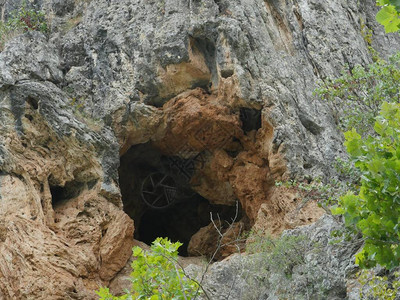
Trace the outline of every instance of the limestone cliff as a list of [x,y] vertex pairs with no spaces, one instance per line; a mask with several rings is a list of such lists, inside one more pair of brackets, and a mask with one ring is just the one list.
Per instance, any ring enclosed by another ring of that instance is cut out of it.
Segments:
[[[374,1],[319,0],[34,0],[27,4],[47,14],[50,33],[28,32],[9,40],[0,56],[0,299],[94,299],[97,287],[117,281],[130,256],[134,238],[148,243],[157,236],[165,235],[185,243],[182,255],[208,255],[215,250],[215,232],[209,216],[218,216],[222,231],[225,223],[234,221],[231,239],[254,226],[278,234],[284,230],[315,222],[324,212],[314,203],[302,204],[295,191],[274,186],[275,180],[331,176],[330,163],[341,151],[341,136],[330,108],[313,96],[316,81],[339,73],[344,64],[367,64],[371,58],[361,32],[361,21],[374,31],[373,45],[385,55],[400,49],[399,38],[384,33],[375,23]],[[21,7],[22,0],[2,0],[0,4],[2,20],[6,20],[12,11]],[[224,258],[236,250],[226,247],[216,257]]]

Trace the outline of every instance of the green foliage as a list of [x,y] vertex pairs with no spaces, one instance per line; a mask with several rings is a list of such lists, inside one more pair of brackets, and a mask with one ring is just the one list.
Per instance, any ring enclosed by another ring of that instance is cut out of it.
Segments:
[[274,239],[259,232],[252,232],[249,237],[246,249],[246,253],[263,253],[263,258],[266,263],[266,267],[270,272],[278,273],[287,278],[290,278],[292,274],[292,270],[294,266],[304,263],[304,253],[307,243],[305,236],[287,236],[285,235],[278,239]]
[[46,33],[48,30],[45,13],[42,11],[37,11],[33,9],[28,9],[24,4],[20,9],[12,12],[10,17],[5,25],[11,28],[19,28],[25,31],[30,31],[34,30]]
[[[317,265],[306,262],[306,255],[318,256],[322,246],[312,241],[304,235],[283,235],[278,238],[273,238],[264,232],[255,230],[251,232],[247,240],[247,244],[245,262],[245,272],[241,275],[247,282],[250,287],[244,294],[242,299],[246,300],[251,299],[260,299],[260,295],[273,292],[276,297],[280,299],[309,299],[309,295],[313,295],[317,299],[326,299],[325,290],[323,281],[324,277]],[[301,273],[301,282],[297,279]]]
[[382,25],[384,26],[386,33],[395,32],[399,31],[400,27],[400,18],[399,14],[400,8],[400,0],[378,0],[376,1],[377,5],[382,7],[376,16],[376,20]]
[[375,118],[378,115],[380,107],[383,102],[400,102],[400,86],[398,83],[400,79],[400,52],[387,60],[379,59],[367,67],[357,65],[351,70],[347,68],[342,73],[340,77],[335,79],[330,79],[318,83],[318,87],[314,92],[331,103],[336,110],[339,116],[339,126],[344,132],[354,128],[363,136],[371,133]]
[[337,173],[337,177],[333,177],[323,181],[319,178],[315,178],[311,181],[305,181],[301,182],[296,180],[290,180],[282,182],[279,181],[274,184],[277,186],[283,186],[295,189],[298,193],[298,198],[299,196],[302,200],[303,205],[309,201],[317,201],[318,206],[323,208],[330,214],[330,206],[336,205],[340,195],[344,195],[349,191],[357,191],[359,187],[359,183],[360,173],[358,169],[354,167],[354,165],[351,161],[339,158],[338,157],[333,165]]
[[132,296],[133,295],[128,294],[121,296],[113,296],[109,290],[108,288],[103,287],[98,291],[96,292],[100,298],[100,300],[129,300],[133,299]]
[[184,299],[193,299],[201,293],[199,284],[186,276],[183,270],[179,265],[177,261],[178,257],[178,249],[182,244],[178,242],[173,244],[167,238],[158,238],[152,243],[150,251],[146,251],[138,247],[133,247],[133,256],[137,258],[132,263],[131,283],[132,282],[131,290],[125,295],[118,297],[113,296],[107,288],[102,288],[97,292],[101,300],[145,299],[150,300],[156,300],[171,299],[175,300]]
[[372,43],[373,39],[372,38],[373,34],[373,30],[369,28],[368,27],[365,22],[361,17],[360,19],[360,25],[361,33],[367,45],[367,48],[372,57],[373,61],[376,62],[380,60],[381,60],[381,58],[378,51],[373,48]]
[[78,100],[76,97],[72,97],[72,99],[70,105],[76,109],[76,110],[80,111],[82,110],[84,106],[83,102]]
[[8,18],[7,22],[0,22],[0,50],[4,48],[5,42],[14,36],[22,33],[28,31],[39,31],[44,33],[48,33],[48,29],[45,12],[41,11],[37,11],[33,9],[28,9],[25,2],[24,2],[21,8],[12,12],[10,17]]
[[362,233],[365,242],[361,252],[356,255],[356,262],[363,268],[370,268],[378,264],[390,269],[400,265],[400,229],[398,225],[400,220],[400,105],[396,103],[390,103],[384,102],[380,114],[376,119],[374,128],[375,135],[364,138],[354,129],[345,133],[346,140],[345,145],[355,165],[361,172],[361,187],[359,193],[350,192],[340,198],[339,205],[333,209],[333,214],[343,214],[346,226]]
[[[396,280],[391,280],[386,276],[378,276],[374,275],[372,271],[362,270],[359,274],[358,280],[363,287],[360,292],[360,298],[363,299],[371,299],[369,298],[384,300],[394,300],[399,293],[400,295],[400,281]],[[394,274],[395,277],[399,277],[400,275],[397,271]]]

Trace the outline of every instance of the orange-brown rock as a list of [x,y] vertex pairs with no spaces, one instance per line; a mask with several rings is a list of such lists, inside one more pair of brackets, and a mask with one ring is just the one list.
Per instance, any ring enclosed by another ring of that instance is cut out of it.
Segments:
[[253,228],[256,230],[266,231],[270,234],[277,236],[284,230],[293,228],[304,225],[310,224],[315,222],[324,214],[324,210],[318,206],[316,202],[313,200],[302,199],[301,194],[294,188],[281,187],[273,187],[271,191],[269,200],[267,203],[263,203],[258,211]]
[[160,96],[167,99],[187,90],[189,90],[194,86],[204,86],[211,80],[211,73],[208,67],[203,53],[198,48],[195,41],[193,39],[189,39],[188,48],[189,61],[176,64],[170,64],[164,67],[158,66],[158,76],[162,84],[160,85],[159,90]]
[[100,256],[102,261],[99,272],[100,278],[108,281],[115,277],[115,276],[125,265],[128,260],[131,256],[131,251],[133,244],[132,240],[134,229],[132,219],[122,211],[116,212],[111,221],[105,229],[107,230],[100,243]]
[[[128,261],[127,261],[125,265],[112,280],[109,285],[110,290],[112,291],[114,295],[121,295],[125,294],[125,290],[130,288],[131,283],[130,279],[130,275],[132,272],[132,268],[131,266],[132,262],[135,258],[131,255]],[[134,246],[138,246],[147,251],[149,251],[150,247],[146,244],[142,242],[135,240],[134,239],[131,243],[132,247]]]
[[186,92],[167,102],[163,107],[164,116],[163,119],[163,124],[159,130],[159,134],[160,138],[156,140],[156,145],[164,152],[168,154],[178,154],[186,157],[205,150],[212,151],[229,146],[233,137],[238,137],[241,133],[240,123],[238,115],[232,113],[230,108],[221,103],[221,100],[214,95],[210,95],[198,87],[197,89]]
[[[287,176],[286,162],[281,153],[283,145],[277,148],[272,144],[273,134],[273,127],[266,119],[262,119],[261,129],[245,132],[241,128],[242,122],[238,117],[238,113],[225,105],[234,103],[234,94],[229,94],[229,90],[220,90],[215,94],[211,95],[200,89],[196,89],[181,94],[165,104],[162,110],[164,114],[161,127],[157,132],[162,138],[156,139],[156,145],[165,153],[188,158],[202,151],[206,151],[201,164],[197,164],[196,171],[190,182],[193,189],[212,203],[233,206],[238,200],[250,224],[263,223],[266,229],[277,233],[296,224],[306,224],[310,221],[301,221],[302,217],[294,212],[299,210],[297,202],[288,200],[293,198],[290,191],[274,188],[275,180]],[[307,212],[315,215],[311,220],[317,219],[321,214],[321,210],[310,204]]]
[[[7,151],[7,161],[0,176],[0,299],[96,299],[95,291],[101,285],[107,284],[126,263],[130,256],[134,228],[133,222],[121,209],[122,204],[119,193],[114,191],[115,184],[110,180],[105,184],[101,167],[94,147],[84,143],[82,138],[77,138],[79,128],[70,128],[70,134],[62,136],[51,127],[46,119],[37,110],[37,104],[28,102],[25,103],[25,114],[21,119],[22,134],[8,128],[0,128],[3,146]],[[86,138],[89,140],[97,135],[87,128]]]
[[244,246],[244,243],[241,236],[244,229],[244,225],[242,222],[238,222],[231,224],[217,220],[216,220],[205,227],[201,228],[197,233],[193,235],[188,247],[188,254],[194,256],[205,256],[218,260],[225,258],[234,253],[242,251]]
[[91,191],[85,191],[74,199],[60,203],[55,208],[53,214],[53,223],[49,226],[46,218],[42,212],[38,214],[32,205],[38,195],[34,189],[30,189],[22,179],[10,176],[1,178],[2,196],[2,206],[0,212],[0,277],[0,299],[58,299],[65,298],[65,292],[70,293],[70,298],[95,299],[95,290],[115,276],[118,271],[125,265],[131,254],[133,230],[133,222],[129,217],[113,204],[98,195],[95,188]]
[[230,171],[234,162],[234,159],[228,155],[225,151],[220,149],[215,151],[212,155],[209,156],[207,161],[202,168],[200,168],[192,179],[191,183],[196,192],[197,192],[214,204],[229,205],[235,205],[237,197],[230,182],[229,177]]

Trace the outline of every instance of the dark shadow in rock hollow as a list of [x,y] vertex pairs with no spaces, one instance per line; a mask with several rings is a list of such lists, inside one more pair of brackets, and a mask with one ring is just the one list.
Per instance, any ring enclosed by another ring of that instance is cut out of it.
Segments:
[[[120,185],[125,212],[135,221],[135,239],[151,244],[158,237],[168,237],[174,242],[179,241],[184,244],[179,250],[181,256],[186,256],[188,243],[193,235],[202,227],[206,226],[210,223],[212,214],[214,220],[218,218],[231,222],[235,215],[236,207],[220,205],[212,205],[204,198],[191,189],[190,184],[189,172],[181,172],[171,167],[171,162],[176,163],[177,157],[169,157],[164,155],[150,143],[132,146],[121,158],[121,164],[119,169]],[[182,159],[181,165],[191,165]],[[148,193],[142,193],[146,189]]]

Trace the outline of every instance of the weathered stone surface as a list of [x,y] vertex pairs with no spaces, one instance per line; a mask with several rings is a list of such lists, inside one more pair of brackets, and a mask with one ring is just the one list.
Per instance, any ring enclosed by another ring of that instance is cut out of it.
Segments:
[[230,111],[230,107],[220,102],[220,99],[208,94],[203,90],[199,88],[183,94],[171,100],[163,106],[164,117],[160,132],[161,138],[153,137],[156,141],[156,145],[165,153],[177,154],[186,157],[206,150],[212,152],[218,149],[228,148],[232,143],[232,138],[242,136],[242,132],[239,122],[239,117]]
[[115,215],[115,219],[110,222],[105,235],[100,244],[100,254],[102,262],[103,262],[99,271],[100,277],[104,280],[112,280],[118,272],[124,267],[127,261],[131,256],[131,251],[133,244],[132,238],[134,230],[132,221],[126,214],[120,211]]
[[18,82],[25,80],[49,81],[55,83],[62,82],[63,76],[60,64],[60,57],[58,56],[54,45],[48,44],[46,39],[42,34],[35,32],[31,32],[24,35],[17,36],[14,40],[10,41],[5,49],[0,54],[0,80],[1,84],[0,88],[9,85],[13,85]]
[[[112,278],[125,264],[131,254],[130,243],[133,233],[133,223],[121,210],[121,201],[116,179],[118,160],[118,149],[116,140],[110,129],[104,128],[88,119],[81,119],[74,114],[74,108],[66,94],[54,84],[62,79],[58,58],[42,34],[30,33],[13,40],[0,55],[3,76],[1,82],[3,88],[0,92],[1,147],[0,212],[1,228],[0,299],[47,299],[52,298],[95,299],[94,290]],[[32,52],[27,51],[30,44]],[[109,234],[104,233],[110,227]],[[116,244],[110,249],[110,243]]]
[[[126,264],[120,271],[113,279],[110,283],[109,287],[113,294],[116,295],[121,295],[125,294],[125,289],[130,289],[131,283],[130,279],[130,275],[132,271],[131,265],[134,258],[131,256]],[[145,250],[149,250],[150,248],[149,246],[144,243],[141,242],[136,240],[133,240],[132,245],[134,246],[138,246]]]
[[[88,8],[77,7],[70,17],[85,9],[80,24],[70,29],[62,40],[55,32],[52,37],[61,48],[67,75],[70,71],[84,79],[85,93],[79,92],[85,99],[84,107],[89,113],[104,116],[141,99],[146,103],[160,105],[173,96],[184,90],[199,86],[208,89],[208,84],[221,95],[227,92],[235,96],[233,103],[246,106],[264,106],[263,119],[273,126],[272,141],[264,143],[271,158],[280,152],[288,161],[287,173],[326,174],[324,162],[333,158],[336,154],[340,140],[328,109],[323,104],[310,101],[313,88],[316,78],[336,74],[344,63],[352,64],[369,62],[369,55],[360,32],[360,19],[366,20],[368,26],[372,26],[373,13],[366,7],[372,7],[374,3],[362,5],[343,3],[338,0],[325,4],[309,1],[300,1],[287,4],[280,1],[264,1],[220,2],[194,1],[190,2],[168,1],[159,4],[153,3],[122,1],[109,3],[105,1],[90,1]],[[377,44],[383,44],[383,39],[395,48],[396,42],[394,37],[384,38],[376,26]],[[185,68],[186,83],[178,83],[181,71]],[[176,79],[165,75],[174,72]],[[194,76],[199,80],[194,83],[190,76]],[[77,82],[69,82],[72,88]],[[165,89],[177,88],[174,92]],[[108,103],[103,106],[96,103]]]
[[[266,256],[262,254],[244,255],[237,254],[223,261],[214,264],[210,266],[202,284],[211,299],[260,299],[301,299],[307,296],[311,299],[346,299],[346,278],[354,272],[354,254],[361,244],[356,241],[349,243],[334,244],[330,243],[333,239],[329,233],[342,227],[332,216],[325,216],[313,224],[285,232],[286,235],[304,236],[308,244],[299,254],[303,262],[292,266],[290,280],[283,275],[274,274],[264,267],[274,262],[265,263]],[[193,264],[185,268],[193,276],[202,277],[204,269]]]
[[[243,222],[278,234],[283,230],[315,221],[322,212],[313,204],[302,205],[293,191],[274,188],[274,181],[291,177],[331,176],[330,163],[341,151],[341,138],[329,107],[312,96],[316,80],[338,74],[344,64],[369,63],[371,58],[361,33],[360,20],[374,30],[373,44],[386,55],[399,49],[399,37],[392,35],[384,36],[381,28],[374,24],[375,3],[371,0],[362,3],[337,0],[323,2],[316,0],[281,1],[245,0],[234,1],[138,0],[103,0],[81,1],[42,0],[29,2],[28,6],[45,9],[51,20],[51,31],[47,36],[33,31],[9,40],[0,59],[0,299],[91,299],[99,285],[109,283],[129,258],[134,224],[123,212],[118,180],[119,155],[126,153],[132,145],[150,142],[166,155],[176,155],[186,159],[197,153],[205,152],[190,181],[191,188],[214,204],[233,205],[239,200],[244,212]],[[224,269],[224,276],[211,279],[225,291],[240,297],[240,284],[222,285],[232,280],[231,264],[224,262],[212,267]],[[349,264],[347,252],[337,256],[335,250],[326,246],[324,251],[335,257],[334,263],[317,257],[317,265],[341,271]],[[331,296],[342,295],[343,282],[334,271],[333,279],[323,272]],[[23,3],[19,0],[2,0],[0,4],[2,21]],[[309,237],[325,243],[329,230],[315,229],[321,235]],[[204,121],[208,127],[198,135]],[[295,275],[302,279],[300,269]]]
[[133,225],[131,220],[113,204],[105,199],[98,196],[97,188],[89,193],[84,191],[74,199],[64,200],[52,207],[51,198],[47,187],[41,193],[35,189],[35,183],[26,178],[21,178],[4,175],[1,178],[1,205],[0,215],[2,222],[0,228],[0,275],[1,279],[0,288],[0,295],[5,299],[41,299],[70,297],[74,299],[90,299],[95,298],[94,290],[103,282],[99,279],[109,280],[124,266],[131,253],[131,243],[133,232]]
[[256,216],[254,226],[253,224],[253,229],[257,230],[266,231],[273,235],[279,235],[283,230],[292,229],[298,226],[302,226],[316,222],[325,212],[322,208],[319,207],[315,201],[310,201],[304,202],[297,190],[281,187],[273,187],[269,200],[261,204]]
[[188,252],[190,256],[205,256],[216,260],[220,260],[227,257],[233,253],[239,252],[244,250],[244,243],[242,239],[242,235],[245,227],[243,223],[239,222],[228,224],[217,220],[211,223],[207,226],[200,229],[197,233],[193,235],[188,247]]

